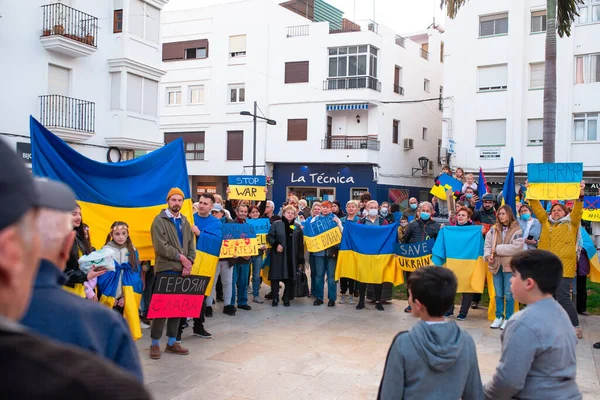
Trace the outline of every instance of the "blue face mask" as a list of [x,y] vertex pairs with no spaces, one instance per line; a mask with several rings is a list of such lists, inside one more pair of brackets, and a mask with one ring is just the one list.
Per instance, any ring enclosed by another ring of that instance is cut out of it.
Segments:
[[528,213],[526,213],[521,215],[521,219],[524,221],[528,221],[530,219],[531,215]]
[[417,208],[417,204],[410,204],[410,208],[413,210],[416,210]]
[[464,196],[468,199],[471,199],[473,196],[473,194],[469,193],[468,193]]
[[425,212],[421,212],[420,215],[421,219],[425,221],[429,220],[430,218],[430,213]]

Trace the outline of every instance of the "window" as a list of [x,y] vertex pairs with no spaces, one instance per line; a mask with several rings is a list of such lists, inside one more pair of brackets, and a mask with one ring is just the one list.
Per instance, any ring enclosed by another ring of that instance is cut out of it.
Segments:
[[422,129],[422,140],[427,140],[427,138],[428,128],[424,127]]
[[543,119],[528,119],[528,146],[539,146],[543,144]]
[[578,24],[584,24],[589,23],[600,22],[600,0],[586,0],[584,5],[579,5],[579,11]]
[[377,65],[378,49],[372,46],[363,45],[361,46],[355,46],[332,48],[328,48],[329,56],[329,77],[339,77],[366,76],[377,77]]
[[110,72],[111,80],[111,97],[110,110],[119,110],[121,107],[121,95],[120,91],[121,87],[121,72]]
[[230,40],[229,51],[230,58],[242,57],[246,57],[246,35],[240,35],[236,36],[230,36]]
[[309,61],[302,61],[298,62],[285,62],[285,84],[294,83],[305,83],[309,82]]
[[574,114],[574,141],[598,141],[598,129],[599,113],[582,113],[580,114]]
[[158,81],[150,80],[152,79],[143,78],[143,82],[142,105],[143,108],[142,113],[145,115],[157,117],[158,113],[158,92],[159,88]]
[[166,89],[167,97],[167,102],[166,100],[167,105],[181,105],[181,94],[182,92],[181,87],[171,87]]
[[504,34],[508,34],[508,13],[500,13],[502,14],[497,14],[485,16],[480,16],[479,29],[479,37],[485,37],[499,35]]
[[189,86],[188,90],[189,94],[189,101],[188,99],[189,104],[203,104],[204,102],[204,86],[202,85],[198,85],[196,86]]
[[402,67],[396,65],[394,68],[394,92],[402,95],[404,94],[404,90],[402,87]]
[[228,89],[229,91],[229,103],[244,103],[245,101],[245,85],[243,84],[237,84],[235,85],[229,85]]
[[546,10],[543,10],[539,11],[535,11],[531,13],[531,33],[535,33],[544,32],[546,31],[546,20],[547,22]]
[[482,91],[505,90],[507,89],[507,66],[505,63],[504,65],[488,66],[478,67],[478,74],[479,80],[478,91],[482,92]]
[[287,140],[290,141],[307,141],[307,119],[288,119],[288,123]]
[[393,120],[393,124],[392,141],[394,144],[398,144],[399,142],[399,137],[400,121],[396,120]]
[[440,47],[440,63],[443,63],[444,61],[444,42],[441,42]]
[[441,139],[438,139],[437,154],[437,161],[438,165],[442,165],[442,143],[443,143]]
[[200,59],[208,58],[208,52],[209,43],[207,39],[202,39],[200,40],[194,40],[182,42],[177,42],[163,43],[162,54],[162,60],[166,61]]
[[159,43],[159,34],[160,10],[141,0],[132,0],[130,3],[130,7],[128,15],[129,29],[130,33],[136,36],[157,44]]
[[182,138],[184,142],[185,154],[186,160],[190,161],[195,160],[204,160],[205,146],[205,132],[201,131],[197,132],[171,133],[164,133],[164,139],[166,144],[170,143],[178,138]]
[[131,73],[127,73],[126,86],[127,84],[127,97],[126,102],[128,111],[139,113],[150,116],[156,117],[158,109],[158,81],[151,80]]
[[56,95],[69,96],[70,88],[70,75],[71,71],[70,69],[51,64],[48,64],[48,94],[52,95]]
[[243,160],[243,131],[227,131],[227,160]]
[[476,121],[477,131],[477,146],[505,146],[506,136],[506,119],[500,119],[496,120],[482,120]]
[[124,10],[120,9],[118,10],[114,10],[113,17],[113,33],[121,33],[123,28],[123,11]]
[[197,48],[187,48],[185,51],[185,59],[196,59],[207,58],[207,49],[204,47],[201,47]]
[[596,54],[592,54],[576,56],[576,72],[575,83],[578,84],[591,83],[600,82],[600,53]]
[[428,79],[424,79],[424,91],[429,93],[430,91],[430,81]]
[[443,95],[443,86],[440,86],[439,89],[439,102],[438,107],[439,111],[443,111],[443,104],[444,100]]
[[539,63],[530,63],[530,80],[529,89],[540,89],[544,88],[545,78],[545,65],[544,61]]

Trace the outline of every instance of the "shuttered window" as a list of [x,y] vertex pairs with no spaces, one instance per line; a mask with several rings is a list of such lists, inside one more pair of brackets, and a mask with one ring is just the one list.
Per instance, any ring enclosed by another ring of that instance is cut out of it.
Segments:
[[65,68],[50,64],[48,66],[48,94],[52,95],[56,95],[69,96],[70,69]]
[[186,160],[204,160],[205,148],[205,132],[199,131],[200,132],[169,133],[165,133],[164,138],[166,144],[173,142],[179,138],[183,138],[184,146],[185,150]]
[[544,87],[545,67],[545,62],[539,63],[530,63],[530,82],[529,89],[540,89]]
[[477,146],[505,146],[506,140],[506,119],[501,119],[497,120],[482,120],[476,121],[477,127]]
[[243,160],[243,131],[227,131],[227,160]]
[[543,145],[543,119],[528,119],[528,145],[530,146]]
[[229,52],[231,58],[237,57],[241,57],[246,56],[246,35],[239,35],[237,36],[230,36],[230,48]]
[[309,61],[302,61],[298,62],[285,62],[285,84],[294,83],[305,83],[309,82]]
[[288,119],[288,130],[287,141],[307,141],[307,119]]
[[203,39],[199,40],[195,40],[180,42],[163,43],[162,58],[163,61],[206,58],[209,56],[209,43],[207,39]]
[[502,64],[504,65],[486,66],[478,67],[479,82],[478,89],[480,91],[505,90],[507,89],[507,64]]

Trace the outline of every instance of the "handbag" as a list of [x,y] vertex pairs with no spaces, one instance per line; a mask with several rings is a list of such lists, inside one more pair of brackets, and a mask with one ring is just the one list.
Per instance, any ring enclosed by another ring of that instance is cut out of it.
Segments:
[[308,297],[309,293],[309,290],[307,276],[302,268],[298,268],[296,272],[296,279],[294,282],[294,297],[297,298],[304,297]]

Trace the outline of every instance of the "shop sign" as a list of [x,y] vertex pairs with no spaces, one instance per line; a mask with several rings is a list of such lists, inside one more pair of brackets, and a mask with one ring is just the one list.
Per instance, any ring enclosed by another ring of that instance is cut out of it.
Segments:
[[291,174],[291,183],[300,183],[323,184],[346,184],[355,183],[353,176],[348,176],[340,175],[340,172],[336,175],[327,175],[324,173],[314,173],[303,175],[296,176],[293,171]]
[[479,152],[480,154],[480,159],[483,160],[500,160],[501,156],[501,148],[480,148]]
[[30,143],[22,142],[17,142],[16,144],[16,148],[18,156],[25,162],[27,163],[31,163],[32,161],[32,154],[31,145]]

